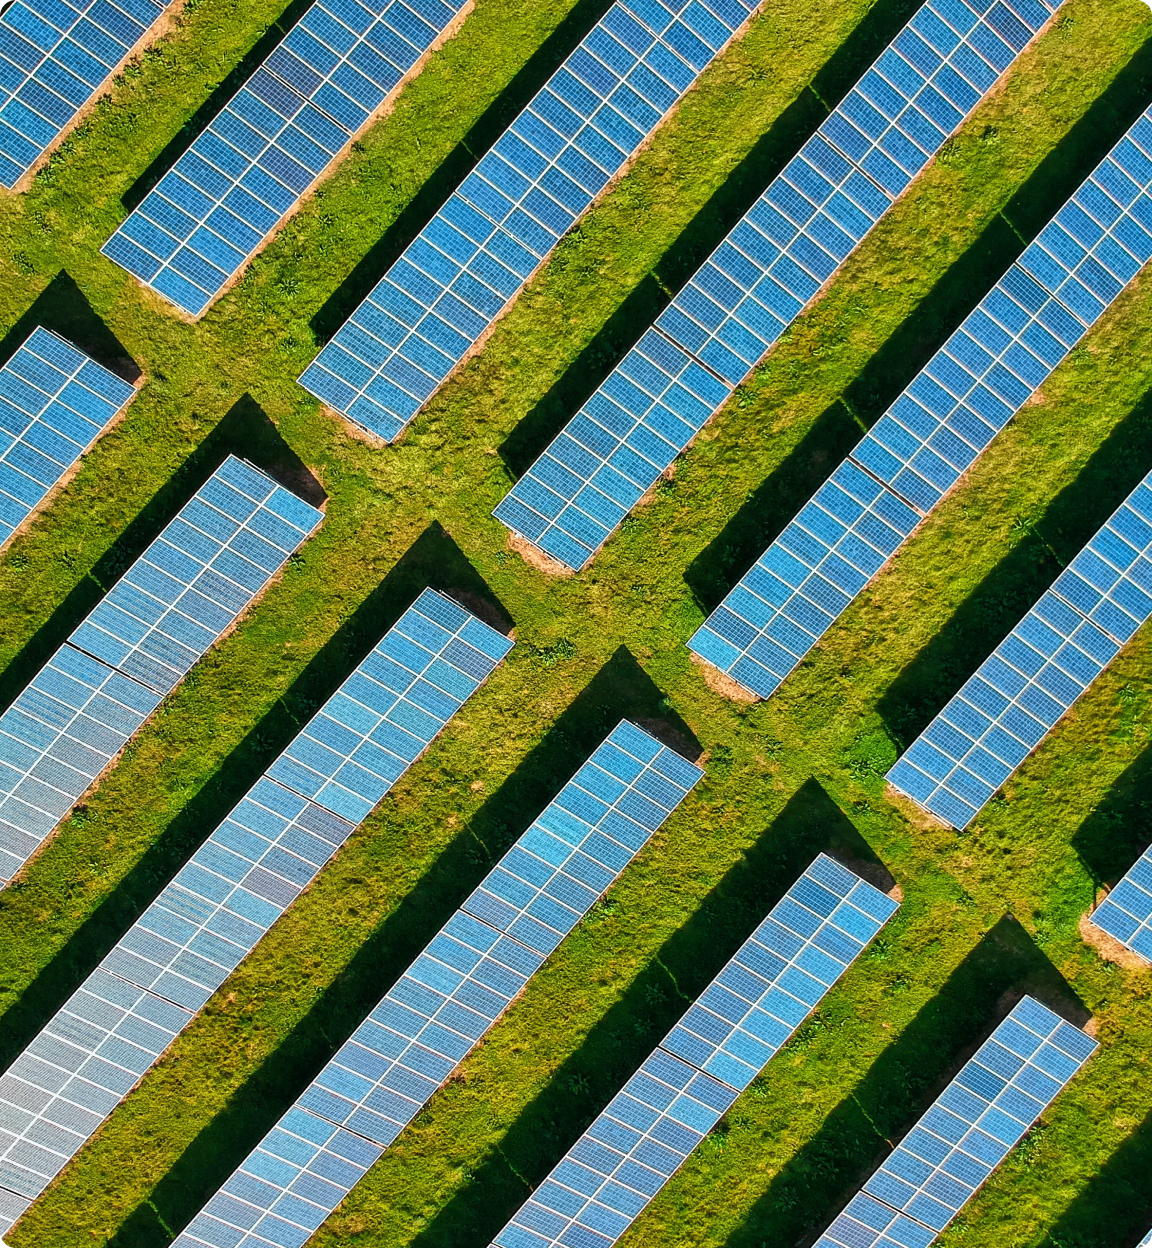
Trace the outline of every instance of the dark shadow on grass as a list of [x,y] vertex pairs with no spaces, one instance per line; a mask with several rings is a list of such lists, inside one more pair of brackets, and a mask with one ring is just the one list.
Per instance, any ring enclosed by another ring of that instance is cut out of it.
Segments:
[[281,14],[237,64],[212,91],[206,100],[184,124],[122,196],[122,203],[129,214],[135,209],[230,101],[240,87],[267,58],[278,43],[311,5],[314,0],[291,0]]
[[6,1068],[20,1053],[292,739],[307,720],[351,672],[426,586],[437,588],[466,603],[506,633],[509,629],[507,613],[440,523],[432,523],[367,598],[321,648],[280,699],[270,709],[113,890],[74,933],[0,1020],[0,1071]]
[[611,0],[579,0],[525,63],[395,218],[383,234],[313,317],[311,325],[318,344],[326,343],[346,320],[532,98],[610,7]]
[[230,453],[244,458],[317,507],[326,500],[322,488],[256,402],[246,395],[239,400],[144,507],[0,674],[0,710],[6,709],[50,657],[123,574],[219,466]]
[[1152,1224],[1152,1132],[1152,1114],[1149,1114],[1130,1136],[1125,1139],[1083,1191],[1075,1198],[1045,1237],[1037,1243],[1037,1248],[1135,1248]]
[[1092,878],[1097,889],[1115,884],[1132,866],[1152,841],[1152,747],[1146,747],[1116,780],[1101,801],[1082,823],[1072,838],[1072,845]]
[[[1023,251],[1026,245],[1047,223],[1146,106],[1152,75],[1152,44],[1145,44],[1017,191],[1000,214],[991,219],[974,243],[955,261],[813,427],[828,429],[836,441],[837,463],[842,442],[852,434],[847,420],[854,416],[859,426],[847,449],[859,439],[863,428],[874,424]],[[805,448],[798,464],[791,454],[760,487],[750,493],[724,529],[690,566],[684,578],[709,612],[765,550],[814,492],[804,467]]]
[[1065,486],[1036,521],[1021,520],[1017,526],[1019,542],[986,576],[886,690],[877,707],[889,733],[903,748],[913,741],[945,703],[1005,637],[1144,476],[1152,462],[1152,397],[1150,393],[1119,423],[1089,459],[1074,481]]
[[141,371],[120,341],[93,309],[87,298],[73,279],[65,270],[61,270],[0,340],[0,368],[4,365],[38,326],[48,329],[71,342],[99,363],[133,385],[141,378]]
[[532,410],[520,421],[498,451],[514,479],[522,475],[661,312],[806,141],[918,7],[914,0],[878,0],[803,90],[776,119],[659,260]]
[[[762,1244],[785,1245],[811,1242],[827,1225],[1022,995],[1029,993],[1081,1027],[1090,1016],[1067,983],[1014,918],[1006,915],[989,931],[894,1042],[884,1050],[852,1092],[830,1113],[817,1135],[786,1163],[727,1242],[725,1248],[761,1248]],[[878,976],[884,976],[883,945],[866,954]],[[903,977],[888,977],[887,992],[902,991]]]
[[[479,1165],[413,1241],[413,1248],[484,1248],[727,961],[820,850],[832,852],[854,863],[865,863],[882,877],[888,875],[853,825],[814,779],[803,785],[676,933],[670,937],[530,1104],[522,1110],[494,1152]],[[592,921],[627,925],[631,916],[621,911],[601,912]]]
[[292,1032],[232,1098],[226,1109],[205,1127],[141,1205],[122,1223],[109,1248],[160,1248],[172,1239],[165,1227],[182,1228],[220,1186],[482,879],[496,859],[516,840],[620,719],[661,718],[696,751],[700,749],[687,726],[665,707],[664,696],[623,646],[575,699],[543,739],[444,850],[426,874],[359,948],[347,967],[323,993]]

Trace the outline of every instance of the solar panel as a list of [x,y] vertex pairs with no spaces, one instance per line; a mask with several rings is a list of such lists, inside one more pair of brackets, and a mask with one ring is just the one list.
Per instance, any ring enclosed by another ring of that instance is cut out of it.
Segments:
[[1090,920],[1108,934],[1148,961],[1152,963],[1152,847],[1150,847],[1096,909]]
[[768,698],[1014,415],[1025,404],[1152,255],[1152,110],[1146,111],[911,384],[688,642],[693,652],[758,696]]
[[0,7],[0,184],[12,189],[25,177],[101,89],[170,7],[157,0],[15,0]]
[[956,828],[965,828],[1152,613],[1152,478],[1150,473],[891,769],[887,778],[895,787]]
[[576,925],[704,773],[630,722],[623,720],[490,873],[277,1124],[175,1241],[177,1248],[263,1248],[265,1244],[303,1245],[504,1012],[567,932]]
[[1152,1248],[1152,1230],[1150,1230],[1148,1234],[1141,1242],[1138,1248]]
[[803,875],[493,1241],[492,1248],[608,1248],[621,1237],[742,1092],[765,1067],[896,910],[897,903],[822,853]]
[[428,588],[421,595],[224,820],[0,1080],[0,1234],[5,1233],[134,1086],[375,805],[508,652],[512,642],[448,598]]
[[159,703],[227,630],[323,519],[319,512],[240,459],[230,456],[75,630],[0,719],[0,882],[7,884],[60,823],[78,799],[107,768]]
[[816,1248],[927,1248],[950,1223],[1098,1047],[1098,1043],[1026,995],[817,1242]]
[[463,0],[316,0],[221,112],[105,244],[101,252],[191,316],[199,316],[255,254],[420,64],[421,59],[450,32],[463,7]]
[[38,326],[0,370],[0,548],[7,541],[135,396],[135,388],[88,357],[85,353],[53,333]]
[[582,568],[801,312],[1058,8],[1058,0],[929,0],[747,213],[630,352],[492,513],[514,532],[574,570]]
[[516,296],[559,241],[642,145],[757,6],[750,0],[618,0],[521,113],[299,379],[305,389],[356,424],[389,442],[397,436]]

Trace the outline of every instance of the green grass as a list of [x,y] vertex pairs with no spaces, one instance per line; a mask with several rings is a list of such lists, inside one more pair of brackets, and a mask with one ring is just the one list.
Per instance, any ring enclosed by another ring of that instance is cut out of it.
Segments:
[[368,448],[292,382],[349,296],[344,279],[371,280],[597,10],[556,0],[486,0],[218,307],[188,327],[96,253],[123,213],[121,201],[279,14],[276,0],[196,0],[173,35],[143,57],[24,198],[0,200],[0,331],[38,319],[139,364],[148,381],[125,421],[97,445],[75,481],[0,562],[0,694],[9,699],[225,447],[312,472],[329,496],[325,525],[237,631],[197,668],[0,906],[0,1056],[12,1058],[423,583],[474,590],[503,605],[521,645],[281,922],[11,1237],[16,1248],[158,1248],[187,1220],[620,714],[678,719],[710,754],[708,778],[317,1237],[316,1244],[481,1248],[819,847],[879,857],[907,898],[891,928],[645,1214],[630,1245],[788,1246],[815,1232],[981,1035],[1005,993],[1027,989],[1075,998],[1098,1018],[1103,1050],[947,1235],[950,1245],[1115,1248],[1150,1222],[1152,976],[1103,964],[1076,933],[1098,881],[1119,875],[1148,838],[1151,641],[1145,629],[967,835],[946,832],[885,799],[884,768],[1152,462],[1152,290],[1139,280],[771,702],[736,706],[707,690],[683,643],[707,610],[1020,249],[1152,95],[1152,19],[1139,0],[1077,0],[848,263],[831,288],[581,577],[550,582],[511,553],[489,512],[524,463],[727,227],[914,5],[893,0],[774,1],[663,128],[623,182],[583,222],[473,360],[391,449]]

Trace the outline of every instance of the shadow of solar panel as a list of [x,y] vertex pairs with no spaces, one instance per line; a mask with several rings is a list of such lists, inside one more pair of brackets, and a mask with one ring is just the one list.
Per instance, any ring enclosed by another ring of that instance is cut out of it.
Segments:
[[0,370],[0,548],[5,543],[133,399],[135,388],[88,357],[85,353],[53,333],[38,326]]
[[885,1248],[927,1248],[948,1225],[1098,1047],[1098,1043],[1026,995],[817,1242],[816,1248]]
[[450,32],[463,7],[463,0],[388,0],[363,6],[350,0],[317,0],[163,179],[104,245],[101,252],[191,316],[199,316],[258,250],[417,68],[423,57]]
[[966,827],[1152,613],[1152,478],[1150,473],[1020,622],[890,770],[887,777],[895,787],[956,828]]
[[251,1248],[268,1243],[303,1245],[502,1014],[554,948],[579,921],[702,776],[702,771],[626,720],[616,728],[477,888],[272,1130],[176,1240],[178,1247]]
[[158,0],[16,0],[0,7],[0,186],[15,187],[57,140],[169,8]]
[[974,0],[956,5],[929,0],[743,218],[569,424],[492,513],[517,534],[576,571],[585,566],[626,515],[744,379],[989,90],[1058,7],[1056,0]]
[[[0,1143],[0,1234],[4,1233],[83,1144],[348,837],[378,799],[364,803],[365,775],[372,778],[371,792],[384,793],[412,761],[392,752],[392,728],[403,705],[425,708],[435,697],[446,722],[504,657],[513,643],[451,600],[429,588],[415,602],[168,885],[0,1080],[0,1111],[7,1133]],[[321,772],[297,761],[302,755],[314,763],[310,744],[327,751]],[[413,759],[427,746],[425,740],[412,739]]]
[[318,525],[323,515],[245,462],[230,456],[69,637],[0,719],[0,881],[9,882],[168,693],[223,634]]
[[[1146,111],[862,441],[688,642],[690,650],[760,697],[768,698],[864,587],[1099,318],[1152,255],[1152,110]],[[1095,662],[1101,661],[1107,643],[1086,640]],[[959,796],[974,811],[978,788]],[[950,806],[949,822],[961,814]]]
[[559,1248],[570,1245],[607,1248],[619,1239],[754,1078],[758,1075],[897,909],[897,903],[829,857],[821,853],[618,1094],[493,1241],[493,1248]]
[[1093,912],[1091,919],[1096,926],[1148,961],[1152,963],[1152,847],[1143,855]]
[[388,441],[395,439],[551,253],[555,245],[645,141],[757,6],[747,0],[618,0],[523,111],[299,379],[305,389],[361,427]]

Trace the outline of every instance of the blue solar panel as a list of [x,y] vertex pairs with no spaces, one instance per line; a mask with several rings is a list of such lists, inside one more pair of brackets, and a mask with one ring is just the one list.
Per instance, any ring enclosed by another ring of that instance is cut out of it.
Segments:
[[1092,914],[1092,923],[1148,961],[1152,963],[1152,847],[1150,847]]
[[495,1239],[491,1248],[611,1248],[753,1079],[758,1075],[897,909],[897,903],[822,853],[803,875]]
[[965,827],[1095,679],[1152,612],[1152,477],[1150,473],[887,774],[891,784],[958,829]]
[[7,541],[126,406],[135,393],[134,387],[90,359],[86,354],[48,330],[38,327],[0,370],[0,547]]
[[391,442],[476,344],[562,237],[639,148],[756,7],[750,0],[618,0],[524,110],[299,379],[318,399],[370,432]]
[[823,1235],[815,1248],[925,1248],[934,1242],[1098,1047],[1097,1042],[1030,997],[1024,997]]
[[[4,1234],[83,1144],[330,858],[377,801],[406,770],[440,728],[498,664],[513,643],[443,595],[426,589],[186,864],[0,1080],[0,1115],[6,1134],[0,1138],[0,1234]],[[412,734],[413,713],[419,713],[420,733]]]
[[168,6],[157,0],[15,0],[0,7],[0,186],[15,187],[38,162],[162,16]]
[[1147,111],[1110,153],[775,542],[692,637],[688,648],[759,697],[769,697],[1011,418],[1023,406],[1152,255],[1152,110]]
[[316,0],[212,123],[101,249],[106,255],[185,312],[197,317],[237,274],[320,179],[457,20],[464,0]]
[[1148,1234],[1141,1242],[1138,1248],[1152,1248],[1152,1230],[1150,1230]]
[[318,525],[323,515],[245,462],[230,456],[69,637],[0,719],[0,881],[6,884],[63,820],[75,802],[105,770],[164,697],[223,634]]
[[626,720],[616,728],[450,920],[272,1130],[175,1241],[176,1248],[265,1248],[264,1244],[303,1245],[505,1011],[552,950],[579,921],[703,775],[699,769]]
[[750,210],[574,418],[493,512],[512,531],[576,571],[585,565],[633,507],[755,366],[992,86],[1058,6],[1058,1],[929,0]]

